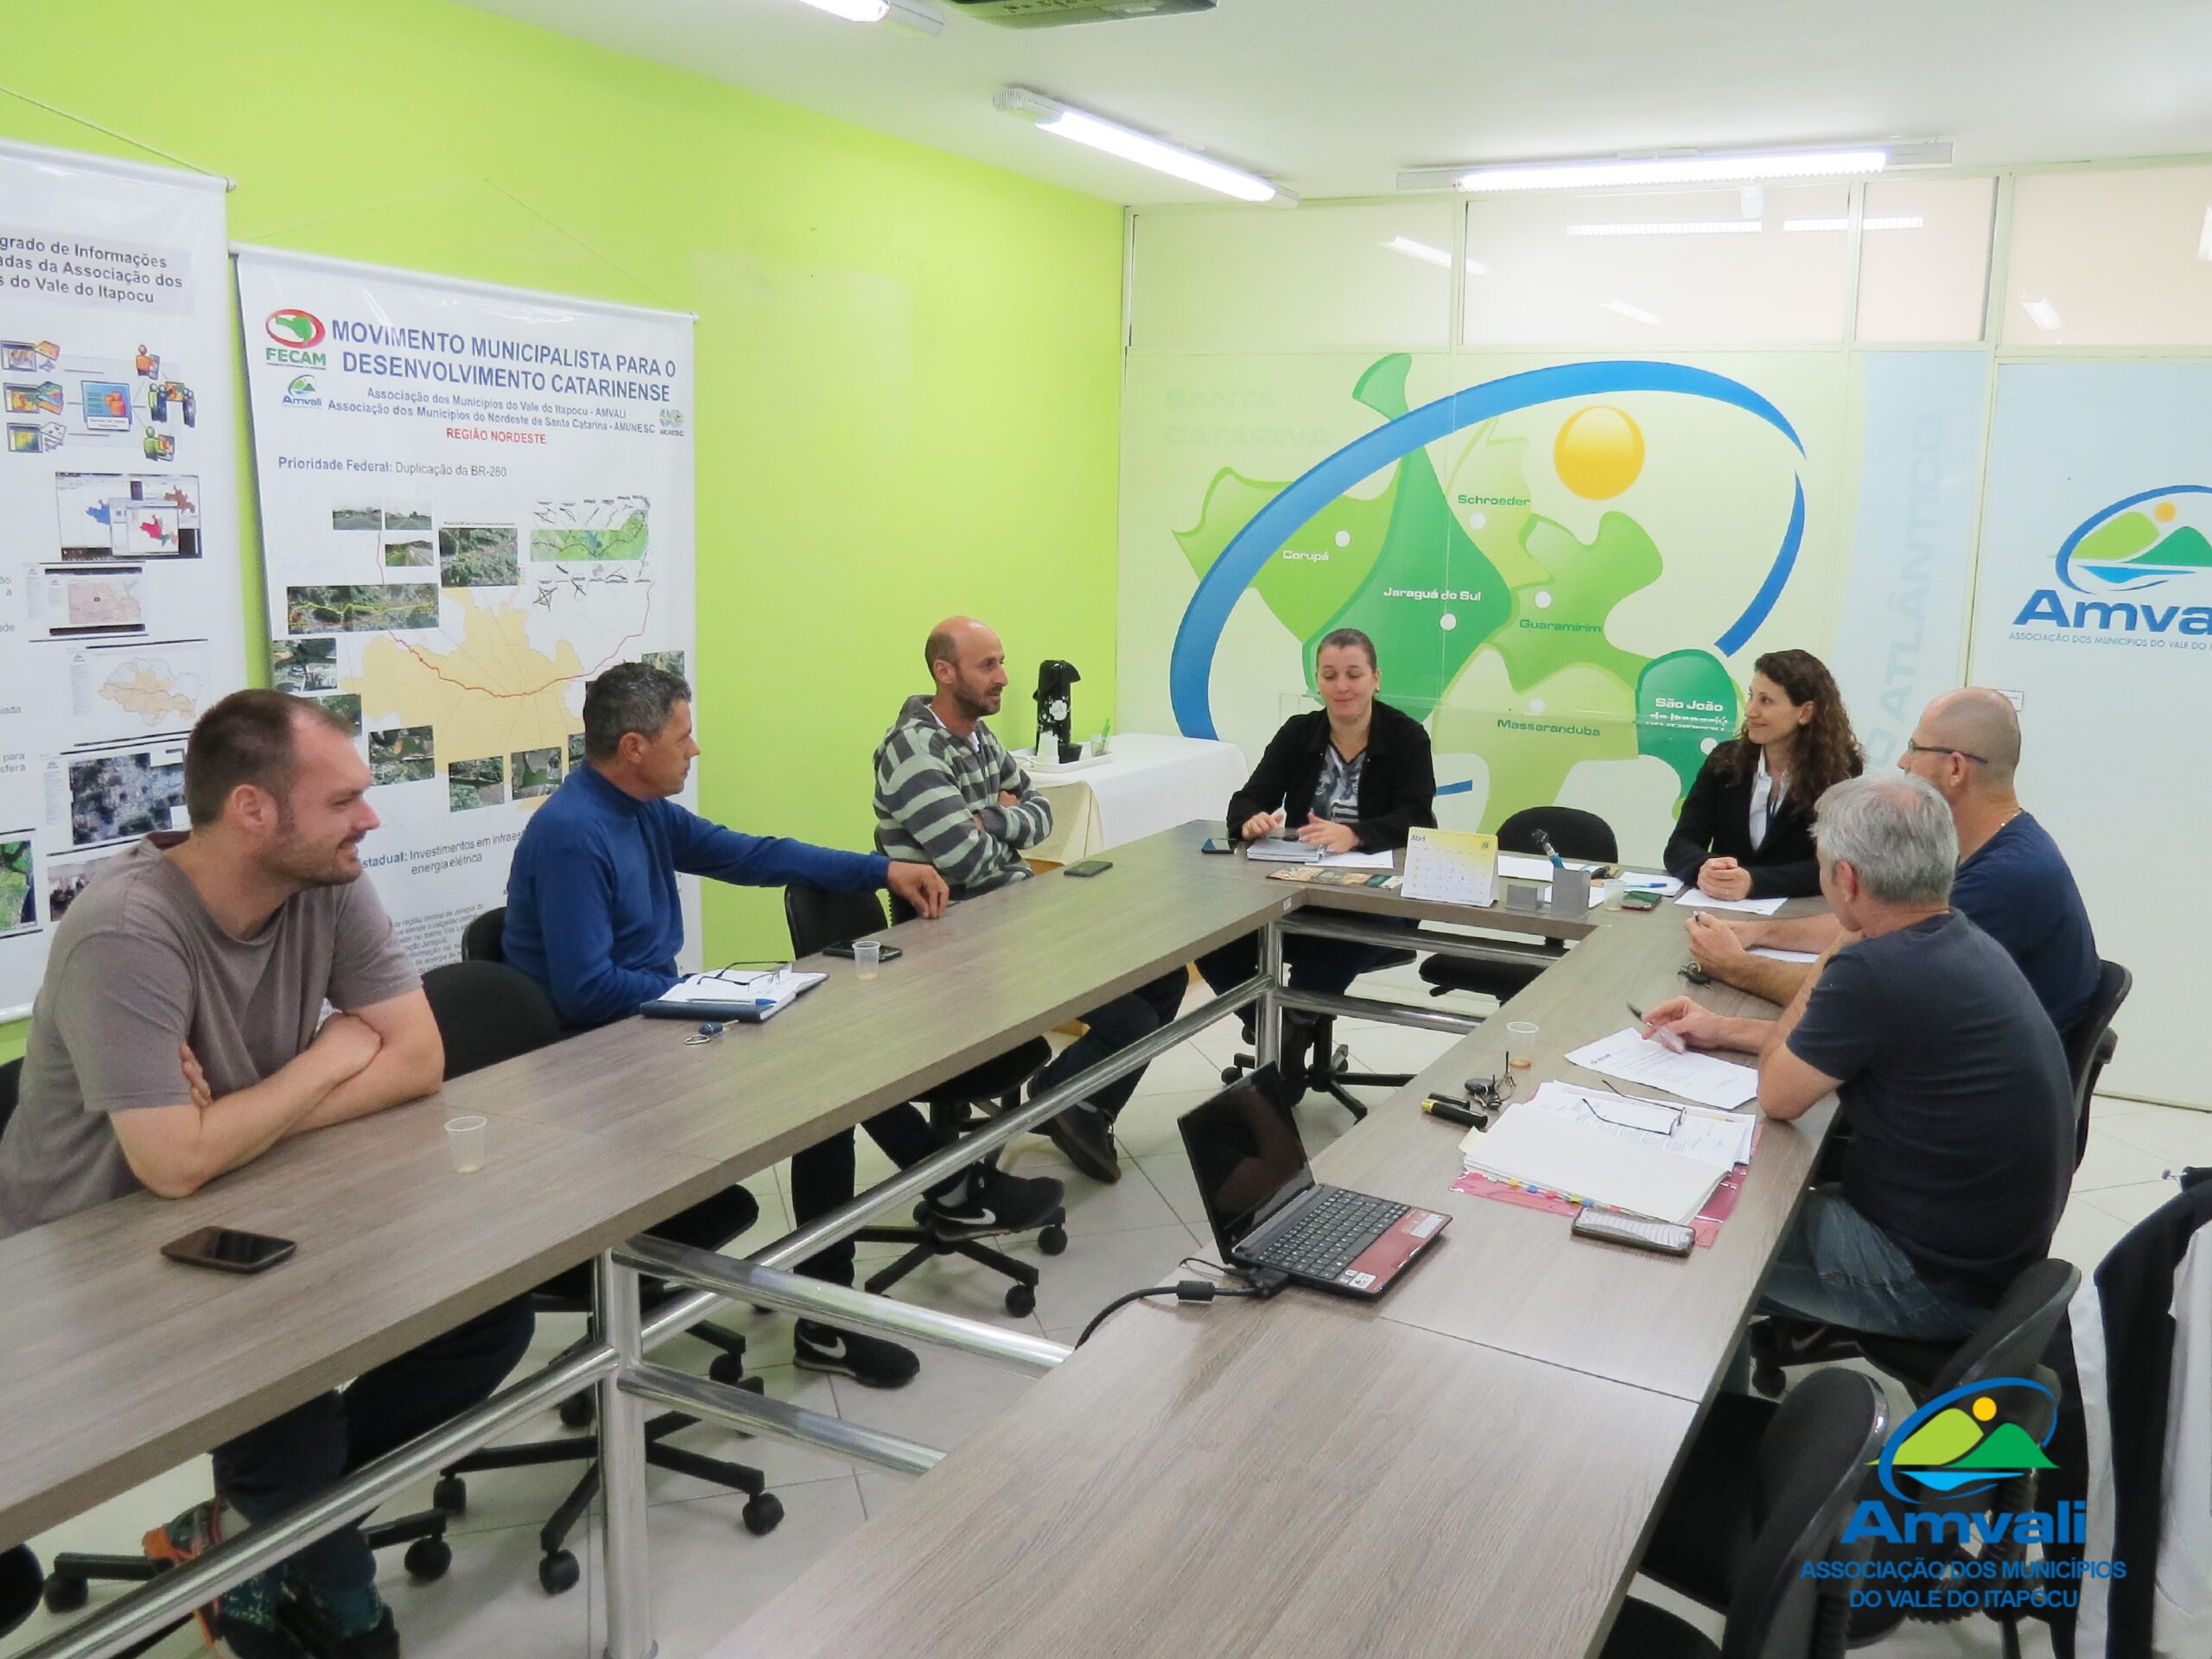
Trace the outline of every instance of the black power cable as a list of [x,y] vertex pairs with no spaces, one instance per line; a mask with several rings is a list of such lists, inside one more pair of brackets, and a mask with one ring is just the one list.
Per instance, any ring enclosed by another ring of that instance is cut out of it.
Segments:
[[1133,1302],[1151,1297],[1173,1296],[1183,1305],[1205,1304],[1222,1298],[1270,1298],[1287,1283],[1287,1276],[1268,1269],[1248,1275],[1249,1282],[1242,1286],[1220,1286],[1201,1280],[1185,1280],[1171,1285],[1150,1287],[1122,1294],[1106,1304],[1084,1328],[1074,1345],[1079,1349],[1114,1312]]

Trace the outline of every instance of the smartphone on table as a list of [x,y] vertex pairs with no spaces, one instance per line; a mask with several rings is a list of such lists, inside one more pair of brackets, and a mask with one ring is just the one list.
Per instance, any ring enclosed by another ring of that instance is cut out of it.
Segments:
[[289,1258],[296,1251],[295,1241],[244,1230],[208,1225],[160,1247],[162,1256],[182,1263],[238,1274],[256,1274]]

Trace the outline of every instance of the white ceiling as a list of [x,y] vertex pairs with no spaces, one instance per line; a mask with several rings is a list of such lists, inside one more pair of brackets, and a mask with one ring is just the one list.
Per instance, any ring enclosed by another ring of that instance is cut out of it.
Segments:
[[1222,200],[1040,132],[989,107],[993,92],[1019,83],[1253,168],[1309,199],[1390,194],[1400,168],[1430,163],[1884,137],[1952,138],[1961,166],[2212,152],[2212,4],[2204,0],[1223,0],[1213,13],[1042,30],[1004,29],[956,15],[933,40],[851,24],[788,0],[473,0],[480,8],[1119,202]]

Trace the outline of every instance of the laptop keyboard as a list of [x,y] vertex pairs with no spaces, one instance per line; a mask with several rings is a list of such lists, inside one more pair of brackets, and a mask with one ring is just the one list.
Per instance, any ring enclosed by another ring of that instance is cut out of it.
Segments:
[[1408,1212],[1408,1206],[1341,1189],[1325,1189],[1293,1226],[1257,1249],[1248,1246],[1243,1253],[1266,1266],[1321,1280],[1334,1281],[1357,1257]]

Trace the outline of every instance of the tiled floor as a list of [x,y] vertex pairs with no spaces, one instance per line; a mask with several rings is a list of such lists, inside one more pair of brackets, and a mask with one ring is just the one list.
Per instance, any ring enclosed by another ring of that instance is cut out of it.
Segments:
[[[1019,1173],[1058,1175],[1068,1183],[1070,1245],[1065,1255],[1045,1259],[1026,1241],[1011,1250],[1043,1268],[1035,1314],[1017,1319],[1003,1310],[1003,1281],[965,1262],[934,1261],[899,1287],[900,1297],[1068,1341],[1112,1294],[1173,1275],[1182,1256],[1212,1253],[1174,1120],[1213,1090],[1238,1045],[1234,1023],[1223,1023],[1153,1066],[1121,1122],[1124,1179],[1104,1188],[1073,1174],[1042,1138],[1018,1141],[1005,1161]],[[739,1519],[743,1500],[685,1477],[656,1470],[650,1478],[655,1621],[664,1659],[698,1655],[870,1516],[899,1501],[908,1483],[798,1448],[698,1426],[677,1443],[764,1469],[787,1517],[768,1538],[749,1537]],[[472,1477],[467,1514],[453,1525],[454,1566],[435,1585],[410,1584],[395,1555],[385,1560],[383,1586],[416,1659],[592,1659],[604,1638],[594,1522],[580,1527],[570,1546],[584,1570],[582,1584],[556,1598],[538,1587],[537,1529],[578,1473],[571,1465]],[[749,1363],[772,1396],[848,1415],[938,1446],[953,1446],[1029,1385],[1025,1376],[963,1357],[926,1352],[921,1376],[906,1389],[880,1393],[793,1369],[787,1320],[756,1315],[734,1323],[750,1338]],[[2166,1172],[2212,1160],[2212,1116],[2101,1099],[2056,1252],[2086,1267],[2176,1190]],[[58,1549],[130,1550],[143,1529],[206,1495],[209,1474],[200,1459],[35,1541],[43,1559]],[[1338,1029],[1359,1064],[1377,1070],[1417,1070],[1452,1039],[1403,1028],[1346,1021]],[[1973,1623],[1907,1629],[1873,1650],[1901,1659],[1941,1659],[1999,1652],[1993,1626]],[[790,1230],[787,1185],[781,1172],[753,1185],[764,1213],[746,1249]],[[1310,1099],[1299,1112],[1308,1149],[1316,1152],[1350,1125],[1334,1104]],[[1407,968],[1370,977],[1362,988],[1425,1001],[1425,988]],[[549,1357],[575,1337],[575,1321],[553,1320],[541,1329],[532,1359]],[[702,1370],[712,1351],[685,1338],[660,1354],[669,1363]],[[42,1612],[0,1647],[15,1653],[59,1625]],[[883,1178],[890,1166],[863,1136],[859,1163],[862,1184]],[[188,1629],[150,1651],[167,1659],[203,1651]],[[896,1246],[861,1246],[861,1273],[898,1254]],[[550,1414],[512,1437],[526,1440],[563,1433]],[[2029,1627],[2027,1653],[2050,1653],[2040,1627]],[[428,1484],[387,1513],[428,1504]]]

